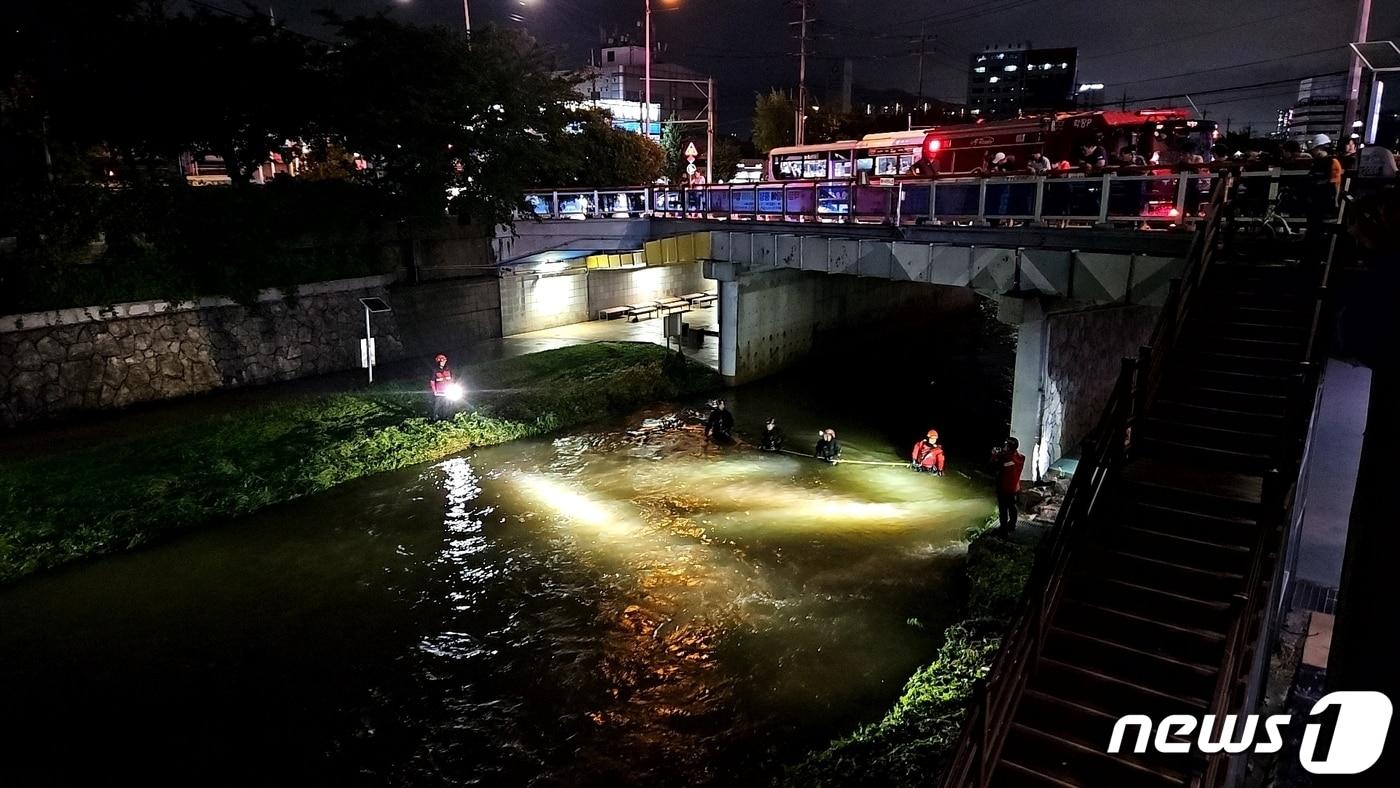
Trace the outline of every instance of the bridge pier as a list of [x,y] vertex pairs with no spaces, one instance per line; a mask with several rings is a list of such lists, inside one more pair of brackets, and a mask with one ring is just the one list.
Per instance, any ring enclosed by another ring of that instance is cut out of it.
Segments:
[[1025,480],[1039,480],[1053,463],[1075,450],[1088,435],[1112,391],[1124,356],[1134,356],[1150,336],[1158,308],[1138,305],[1114,305],[1090,307],[1054,298],[1003,296],[999,298],[998,319],[1017,328],[1016,358],[1012,396],[1011,435],[1017,438],[1027,461],[1023,474]]

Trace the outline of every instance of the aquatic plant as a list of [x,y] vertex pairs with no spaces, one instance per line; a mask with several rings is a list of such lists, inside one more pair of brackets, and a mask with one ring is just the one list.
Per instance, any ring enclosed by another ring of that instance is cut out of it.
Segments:
[[705,367],[669,359],[665,349],[642,343],[600,343],[558,349],[485,364],[466,370],[474,387],[485,392],[480,406],[441,422],[427,419],[427,403],[410,381],[390,382],[382,389],[321,396],[269,396],[261,405],[202,415],[161,429],[0,462],[0,584],[86,556],[130,548],[172,531],[246,514],[270,505],[327,490],[347,481],[432,460],[469,449],[544,434],[633,409],[648,403],[702,391],[718,386],[718,378]]
[[786,785],[805,788],[829,786],[926,786],[935,783],[957,741],[977,681],[988,672],[1033,563],[1035,538],[1020,534],[1013,540],[995,536],[995,515],[989,525],[971,531],[967,565],[969,591],[966,618],[947,627],[935,658],[909,678],[893,708],[879,721],[864,726],[811,755],[787,771]]

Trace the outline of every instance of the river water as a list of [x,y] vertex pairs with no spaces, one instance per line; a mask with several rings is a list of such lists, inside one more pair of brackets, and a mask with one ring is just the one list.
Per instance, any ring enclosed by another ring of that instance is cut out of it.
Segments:
[[[883,714],[915,668],[932,657],[942,626],[956,614],[963,531],[991,511],[985,483],[954,472],[941,480],[896,467],[848,464],[834,467],[801,457],[706,445],[695,423],[703,402],[661,406],[569,435],[490,448],[370,479],[131,553],[106,558],[0,591],[0,692],[5,708],[0,784],[68,783],[81,771],[140,777],[143,784],[528,785],[763,785],[809,750]],[[894,461],[924,428],[926,401],[866,394],[859,410],[818,369],[739,389],[728,395],[743,434],[754,436],[764,416],[778,416],[794,448],[807,452],[819,427],[836,426],[849,460]]]

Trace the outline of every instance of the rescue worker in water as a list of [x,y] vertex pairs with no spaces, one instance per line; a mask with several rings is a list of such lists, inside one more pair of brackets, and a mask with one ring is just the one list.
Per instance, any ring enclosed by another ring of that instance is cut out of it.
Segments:
[[451,415],[451,405],[448,388],[453,383],[453,374],[446,355],[440,353],[435,356],[429,379],[432,413],[434,419],[442,419]]
[[717,443],[731,443],[733,439],[731,434],[734,426],[734,417],[726,408],[725,400],[717,400],[706,422],[705,431],[706,438]]
[[944,475],[945,459],[945,453],[942,446],[938,444],[939,433],[931,428],[927,433],[925,438],[917,442],[914,446],[911,453],[911,467],[917,471],[934,473],[940,477]]
[[814,457],[835,465],[840,459],[841,449],[840,445],[836,438],[836,432],[832,429],[828,428],[818,432],[818,439],[814,451]]
[[765,424],[763,435],[760,445],[760,450],[767,452],[782,452],[784,441],[784,435],[782,431],[776,424],[775,419],[769,418]]

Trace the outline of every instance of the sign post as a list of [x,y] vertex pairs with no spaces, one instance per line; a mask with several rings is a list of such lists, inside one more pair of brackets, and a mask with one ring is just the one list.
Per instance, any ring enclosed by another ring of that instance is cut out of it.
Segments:
[[391,311],[390,307],[383,299],[375,297],[359,298],[365,309],[365,319],[366,333],[360,344],[361,350],[361,366],[368,370],[368,383],[373,384],[373,369],[376,361],[374,340],[371,330],[371,313],[386,313]]

